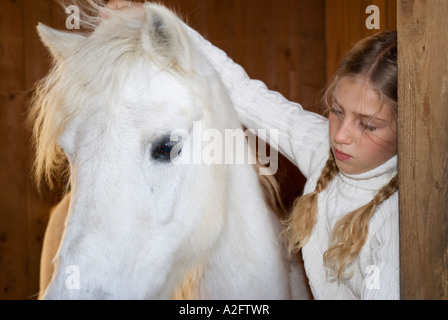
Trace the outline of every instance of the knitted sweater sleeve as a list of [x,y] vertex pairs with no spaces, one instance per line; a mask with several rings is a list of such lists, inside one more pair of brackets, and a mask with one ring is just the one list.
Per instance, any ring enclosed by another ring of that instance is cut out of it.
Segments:
[[[267,129],[267,141],[270,145],[278,150],[301,170],[305,177],[309,177],[318,164],[322,162],[322,158],[328,158],[329,147],[328,134],[328,120],[320,115],[304,110],[300,105],[289,101],[278,92],[270,91],[263,82],[250,79],[244,69],[229,58],[226,53],[214,46],[194,30],[186,25],[187,32],[192,42],[212,65],[218,73],[229,92],[240,121],[246,128],[256,130]],[[276,139],[272,139],[275,133]]]

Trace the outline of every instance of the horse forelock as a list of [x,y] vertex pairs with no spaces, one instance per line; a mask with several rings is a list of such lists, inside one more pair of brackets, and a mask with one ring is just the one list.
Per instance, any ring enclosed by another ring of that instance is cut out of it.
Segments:
[[[60,172],[68,173],[66,157],[59,145],[58,140],[60,136],[75,117],[83,112],[99,106],[113,107],[124,80],[136,71],[136,60],[145,56],[143,60],[154,64],[158,63],[156,57],[147,54],[141,44],[141,32],[146,17],[142,16],[113,14],[106,19],[98,20],[95,31],[89,35],[81,45],[62,61],[55,61],[47,76],[37,83],[31,109],[30,116],[34,124],[33,135],[36,147],[36,154],[34,164],[35,178],[39,187],[46,181],[52,188],[54,176],[58,176]],[[158,67],[167,71],[185,76],[185,72],[174,65],[159,65]]]
[[[32,103],[32,107],[30,115],[34,123],[33,135],[36,146],[36,154],[34,166],[36,179],[39,186],[43,183],[42,178],[52,187],[53,175],[65,167],[65,156],[58,144],[58,139],[76,115],[88,109],[89,106],[103,104],[98,101],[102,97],[112,97],[115,84],[111,79],[117,79],[114,75],[121,66],[116,64],[118,56],[124,56],[117,50],[109,50],[107,56],[99,54],[106,48],[102,46],[95,46],[93,40],[84,48],[80,48],[64,61],[55,63],[47,76],[37,83]],[[86,54],[90,50],[91,55]]]

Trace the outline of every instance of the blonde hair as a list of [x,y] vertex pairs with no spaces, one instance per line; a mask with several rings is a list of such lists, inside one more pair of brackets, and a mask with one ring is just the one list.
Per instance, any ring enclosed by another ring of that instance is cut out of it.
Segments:
[[[343,79],[362,79],[368,81],[369,85],[380,95],[382,101],[391,108],[396,116],[398,106],[397,101],[397,37],[396,32],[390,31],[377,34],[361,41],[345,56],[332,80],[325,90],[323,97],[323,105],[328,108],[339,82]],[[328,276],[340,278],[348,276],[345,272],[356,260],[367,238],[369,230],[369,222],[378,207],[398,190],[398,176],[394,176],[389,183],[380,189],[372,200],[360,208],[348,213],[336,223],[332,231],[330,248],[324,253],[324,262]],[[288,248],[290,254],[300,250],[307,242],[317,221],[318,203],[318,194],[326,189],[329,184],[338,173],[339,169],[336,164],[332,150],[330,150],[330,155],[323,169],[313,192],[302,196],[296,199],[289,217],[285,221],[286,227],[284,234],[289,243]]]

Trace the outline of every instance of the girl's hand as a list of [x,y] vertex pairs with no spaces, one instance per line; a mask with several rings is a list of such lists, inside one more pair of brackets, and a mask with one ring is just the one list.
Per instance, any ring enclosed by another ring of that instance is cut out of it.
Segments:
[[[123,12],[132,13],[141,13],[143,9],[144,5],[143,3],[129,1],[123,0],[111,0],[107,3],[106,8],[114,10],[118,10]],[[102,17],[107,18],[108,14],[107,10],[103,10],[98,14]]]
[[143,7],[143,3],[141,3],[123,0],[110,0],[106,6],[108,8],[116,10],[125,10],[134,9],[138,10],[138,9]]

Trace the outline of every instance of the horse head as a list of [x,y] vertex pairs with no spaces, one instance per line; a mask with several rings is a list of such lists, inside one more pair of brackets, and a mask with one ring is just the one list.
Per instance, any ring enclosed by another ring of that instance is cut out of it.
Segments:
[[265,203],[252,166],[196,163],[194,149],[207,129],[222,133],[227,129],[241,129],[227,91],[212,67],[192,43],[180,19],[162,5],[147,4],[140,14],[127,15],[115,14],[101,22],[90,36],[75,33],[58,31],[42,25],[37,28],[41,38],[53,56],[54,66],[49,75],[38,84],[33,113],[35,121],[34,133],[37,147],[36,174],[49,181],[64,159],[68,160],[70,200],[63,236],[54,261],[54,274],[44,297],[48,299],[147,298],[170,298],[185,279],[194,275],[199,285],[193,290],[203,297],[226,298],[286,298],[289,293],[286,264],[280,244],[276,223]]

